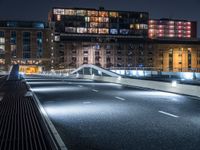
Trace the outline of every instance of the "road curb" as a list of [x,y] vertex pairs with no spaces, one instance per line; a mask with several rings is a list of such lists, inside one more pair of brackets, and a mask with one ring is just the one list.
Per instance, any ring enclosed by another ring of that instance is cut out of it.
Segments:
[[32,96],[39,110],[42,117],[44,124],[45,122],[45,127],[46,127],[51,136],[50,138],[51,138],[53,142],[54,140],[53,146],[54,144],[56,148],[54,149],[61,150],[68,150],[66,146],[60,136],[58,132],[53,124],[49,118],[47,114],[39,100],[35,93],[32,91],[30,86],[26,81],[27,88],[28,86],[28,91],[32,93]]

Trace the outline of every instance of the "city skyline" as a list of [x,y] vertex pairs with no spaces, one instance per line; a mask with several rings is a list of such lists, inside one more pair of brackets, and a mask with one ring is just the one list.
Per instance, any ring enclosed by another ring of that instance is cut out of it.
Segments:
[[[153,0],[150,2],[146,0],[137,0],[133,1],[129,0],[124,1],[120,0],[117,3],[113,0],[106,1],[104,0],[75,0],[77,1],[70,0],[64,1],[66,0],[58,0],[60,1],[50,0],[51,1],[43,0],[42,2],[38,0],[34,1],[29,1],[28,3],[24,0],[16,1],[10,0],[4,1],[6,0],[0,0],[0,14],[1,12],[0,19],[3,20],[36,20],[47,21],[48,12],[50,11],[52,7],[67,7],[71,8],[75,7],[92,8],[97,8],[101,6],[105,7],[105,9],[117,10],[138,11],[144,11],[149,12],[150,18],[155,19],[163,18],[184,19],[198,22],[198,29],[200,28],[200,15],[197,13],[200,2],[197,0],[191,0],[189,3],[185,0],[176,0],[170,3],[170,2],[166,0],[162,1],[162,6],[159,2],[159,0]],[[200,31],[198,30],[198,37],[200,37]],[[9,11],[6,9],[10,8]]]

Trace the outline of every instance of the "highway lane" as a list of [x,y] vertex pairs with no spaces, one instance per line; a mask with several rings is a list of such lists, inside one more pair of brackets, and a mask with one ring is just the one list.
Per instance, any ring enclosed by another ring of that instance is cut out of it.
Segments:
[[110,83],[96,82],[88,80],[78,79],[79,80],[71,79],[46,79],[39,77],[29,77],[26,80],[36,94],[66,145],[71,150],[153,150],[198,150],[200,146],[200,99],[196,98],[179,95],[163,92],[142,89],[135,87],[128,87]]

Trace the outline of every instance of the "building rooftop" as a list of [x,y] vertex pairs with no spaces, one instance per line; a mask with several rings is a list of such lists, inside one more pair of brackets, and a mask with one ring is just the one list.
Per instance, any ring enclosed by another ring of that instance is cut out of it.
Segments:
[[40,21],[25,21],[9,20],[4,20],[0,21],[0,27],[9,27],[13,28],[11,27],[18,28],[33,28],[42,29],[47,28],[47,23]]

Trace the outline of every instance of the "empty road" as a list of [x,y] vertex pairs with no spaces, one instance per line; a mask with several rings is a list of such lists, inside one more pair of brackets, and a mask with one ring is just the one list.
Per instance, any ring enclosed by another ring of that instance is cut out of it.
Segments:
[[190,97],[164,92],[124,86],[118,84],[99,82],[81,79],[51,79],[38,76],[27,76],[25,81],[30,85],[32,90],[37,96],[49,117],[69,150],[200,150],[200,99],[194,97]]

